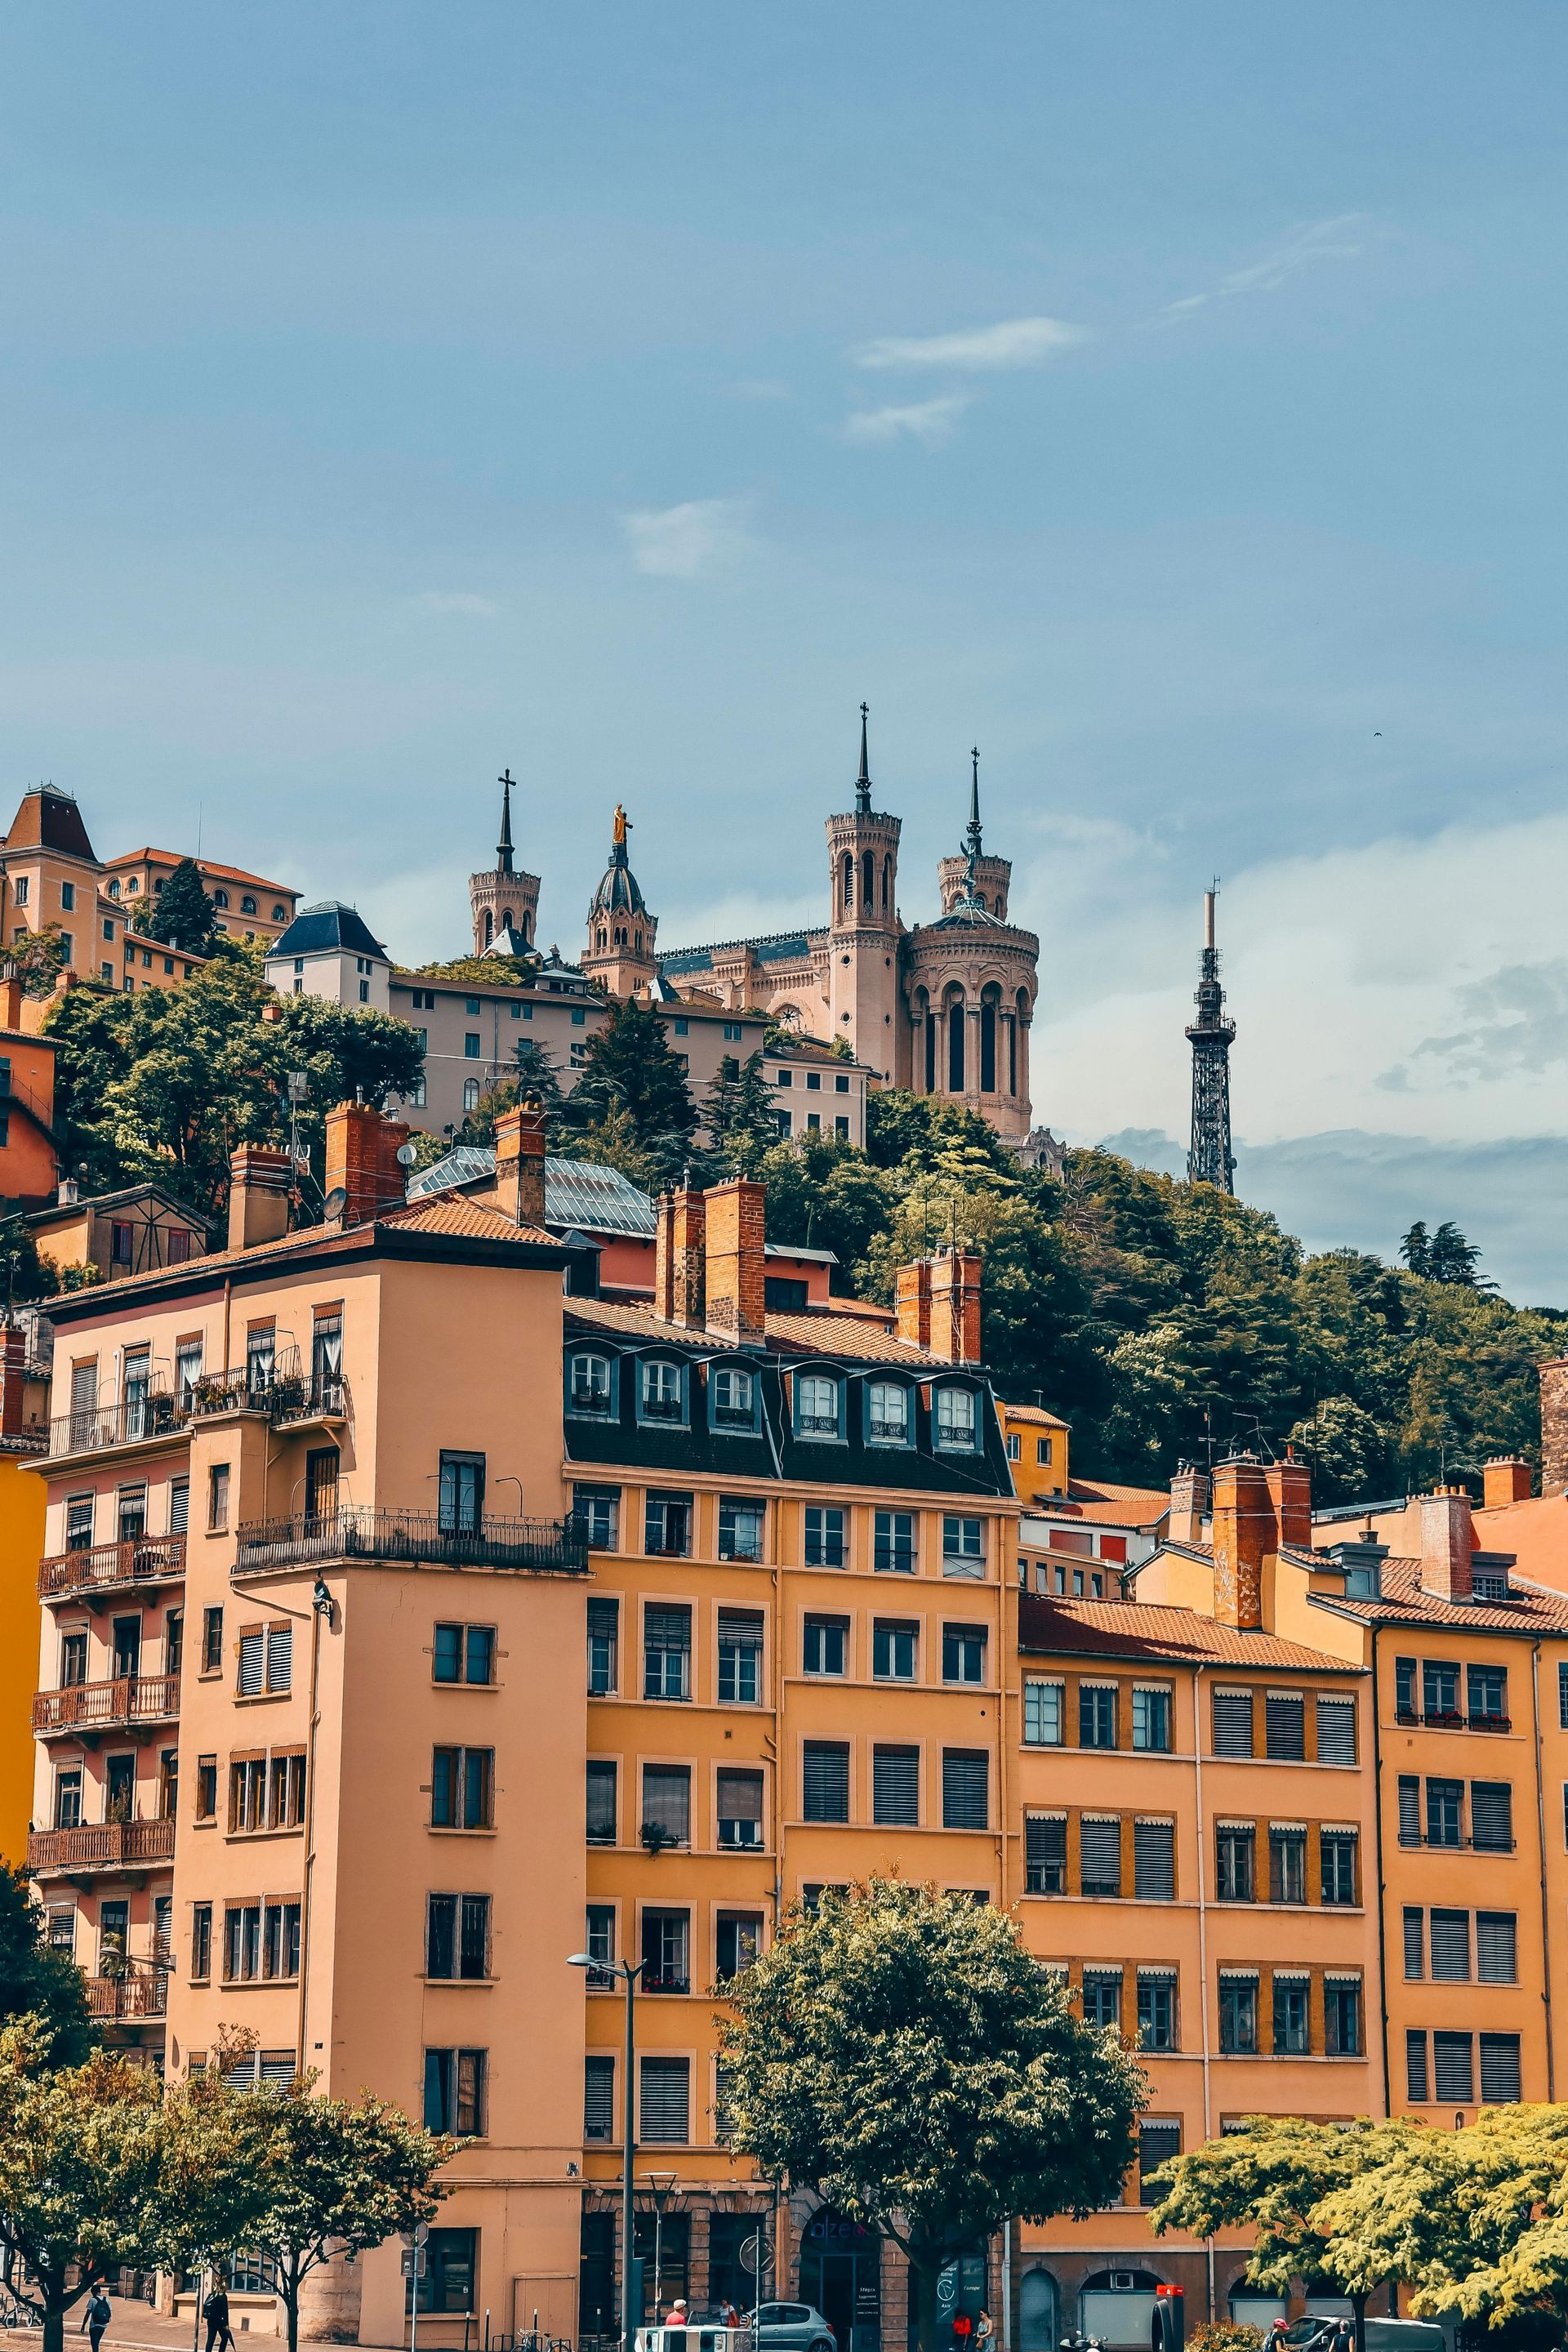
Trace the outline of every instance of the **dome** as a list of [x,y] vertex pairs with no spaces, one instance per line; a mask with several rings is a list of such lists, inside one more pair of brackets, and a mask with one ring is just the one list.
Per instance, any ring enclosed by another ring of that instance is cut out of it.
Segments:
[[626,836],[629,826],[623,809],[616,807],[611,857],[590,904],[589,916],[628,914],[647,917],[646,902],[629,866]]

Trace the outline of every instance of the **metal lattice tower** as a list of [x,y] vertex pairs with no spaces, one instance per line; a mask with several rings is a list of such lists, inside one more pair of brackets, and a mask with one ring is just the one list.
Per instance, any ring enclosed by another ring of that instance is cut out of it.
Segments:
[[1231,1142],[1228,1055],[1236,1024],[1224,1013],[1224,991],[1219,979],[1219,954],[1215,944],[1215,888],[1205,893],[1205,941],[1200,960],[1199,983],[1194,998],[1198,1018],[1185,1030],[1193,1048],[1191,1132],[1187,1172],[1189,1181],[1205,1181],[1228,1193],[1233,1192],[1235,1163]]

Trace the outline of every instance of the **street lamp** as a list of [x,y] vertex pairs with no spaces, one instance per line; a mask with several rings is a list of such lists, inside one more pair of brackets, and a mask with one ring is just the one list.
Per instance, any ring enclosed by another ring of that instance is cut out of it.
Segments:
[[637,2315],[633,2310],[633,2275],[635,2218],[633,2162],[634,2147],[635,1990],[645,1963],[620,1962],[583,1953],[569,1956],[568,1965],[625,1980],[626,1997],[623,2078],[623,2236],[621,2311],[622,2352],[633,2352]]
[[675,2189],[679,2176],[676,2172],[650,2172],[644,2176],[654,2200],[655,2219],[655,2270],[654,2310],[657,2322],[662,2297],[661,2233],[663,2211]]

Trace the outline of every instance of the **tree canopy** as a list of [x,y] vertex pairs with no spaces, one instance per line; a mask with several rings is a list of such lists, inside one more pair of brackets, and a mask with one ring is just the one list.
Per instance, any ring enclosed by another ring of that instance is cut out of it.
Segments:
[[44,1914],[31,1897],[26,1868],[0,1862],[0,2021],[9,2021],[29,2012],[37,2016],[49,2032],[51,2059],[57,2064],[80,2064],[88,2056],[99,2039],[89,2015],[85,1978],[72,1958],[46,1942]]
[[610,1000],[605,1023],[587,1041],[581,1076],[571,1097],[571,1125],[580,1131],[621,1127],[621,1140],[631,1145],[658,1181],[678,1181],[692,1151],[697,1118],[681,1059],[669,1045],[664,1020],[652,1004],[639,999]]
[[216,931],[216,905],[205,889],[196,863],[187,856],[177,864],[154,900],[145,929],[150,936],[189,952],[205,954],[209,950]]
[[755,1176],[763,1156],[778,1139],[778,1121],[773,1091],[764,1074],[761,1049],[743,1059],[732,1055],[723,1055],[704,1100],[702,1118],[707,1136],[706,1158],[714,1177]]

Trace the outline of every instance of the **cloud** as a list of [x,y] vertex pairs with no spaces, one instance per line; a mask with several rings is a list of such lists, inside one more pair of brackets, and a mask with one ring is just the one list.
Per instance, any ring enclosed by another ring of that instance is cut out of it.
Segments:
[[854,354],[855,363],[864,369],[915,369],[930,367],[992,372],[1038,365],[1057,353],[1091,340],[1089,329],[1042,315],[1003,321],[993,326],[926,337],[879,338],[859,347]]
[[1180,299],[1165,307],[1160,316],[1167,320],[1186,315],[1217,300],[1276,290],[1304,268],[1321,261],[1356,258],[1365,250],[1366,215],[1352,213],[1300,226],[1290,233],[1278,247],[1256,261],[1226,275],[1212,289]]
[[[1469,1024],[1447,1034],[1427,1036],[1412,1049],[1411,1062],[1428,1061],[1435,1066],[1431,1076],[1462,1086],[1515,1073],[1538,1077],[1568,1065],[1568,961],[1559,958],[1532,964],[1509,966],[1456,992],[1456,1010]],[[1384,1082],[1396,1087],[1410,1081],[1407,1067],[1385,1073]]]
[[952,394],[914,404],[884,406],[874,410],[851,413],[841,428],[845,438],[856,444],[882,446],[907,437],[933,448],[950,439],[963,411],[971,404],[969,394]]
[[422,608],[432,613],[457,614],[487,619],[496,617],[500,609],[496,603],[481,595],[468,592],[447,592],[426,591],[413,600]]
[[634,510],[621,517],[636,569],[649,575],[689,580],[725,568],[743,554],[752,543],[744,528],[747,502],[733,498],[686,501],[664,509]]

